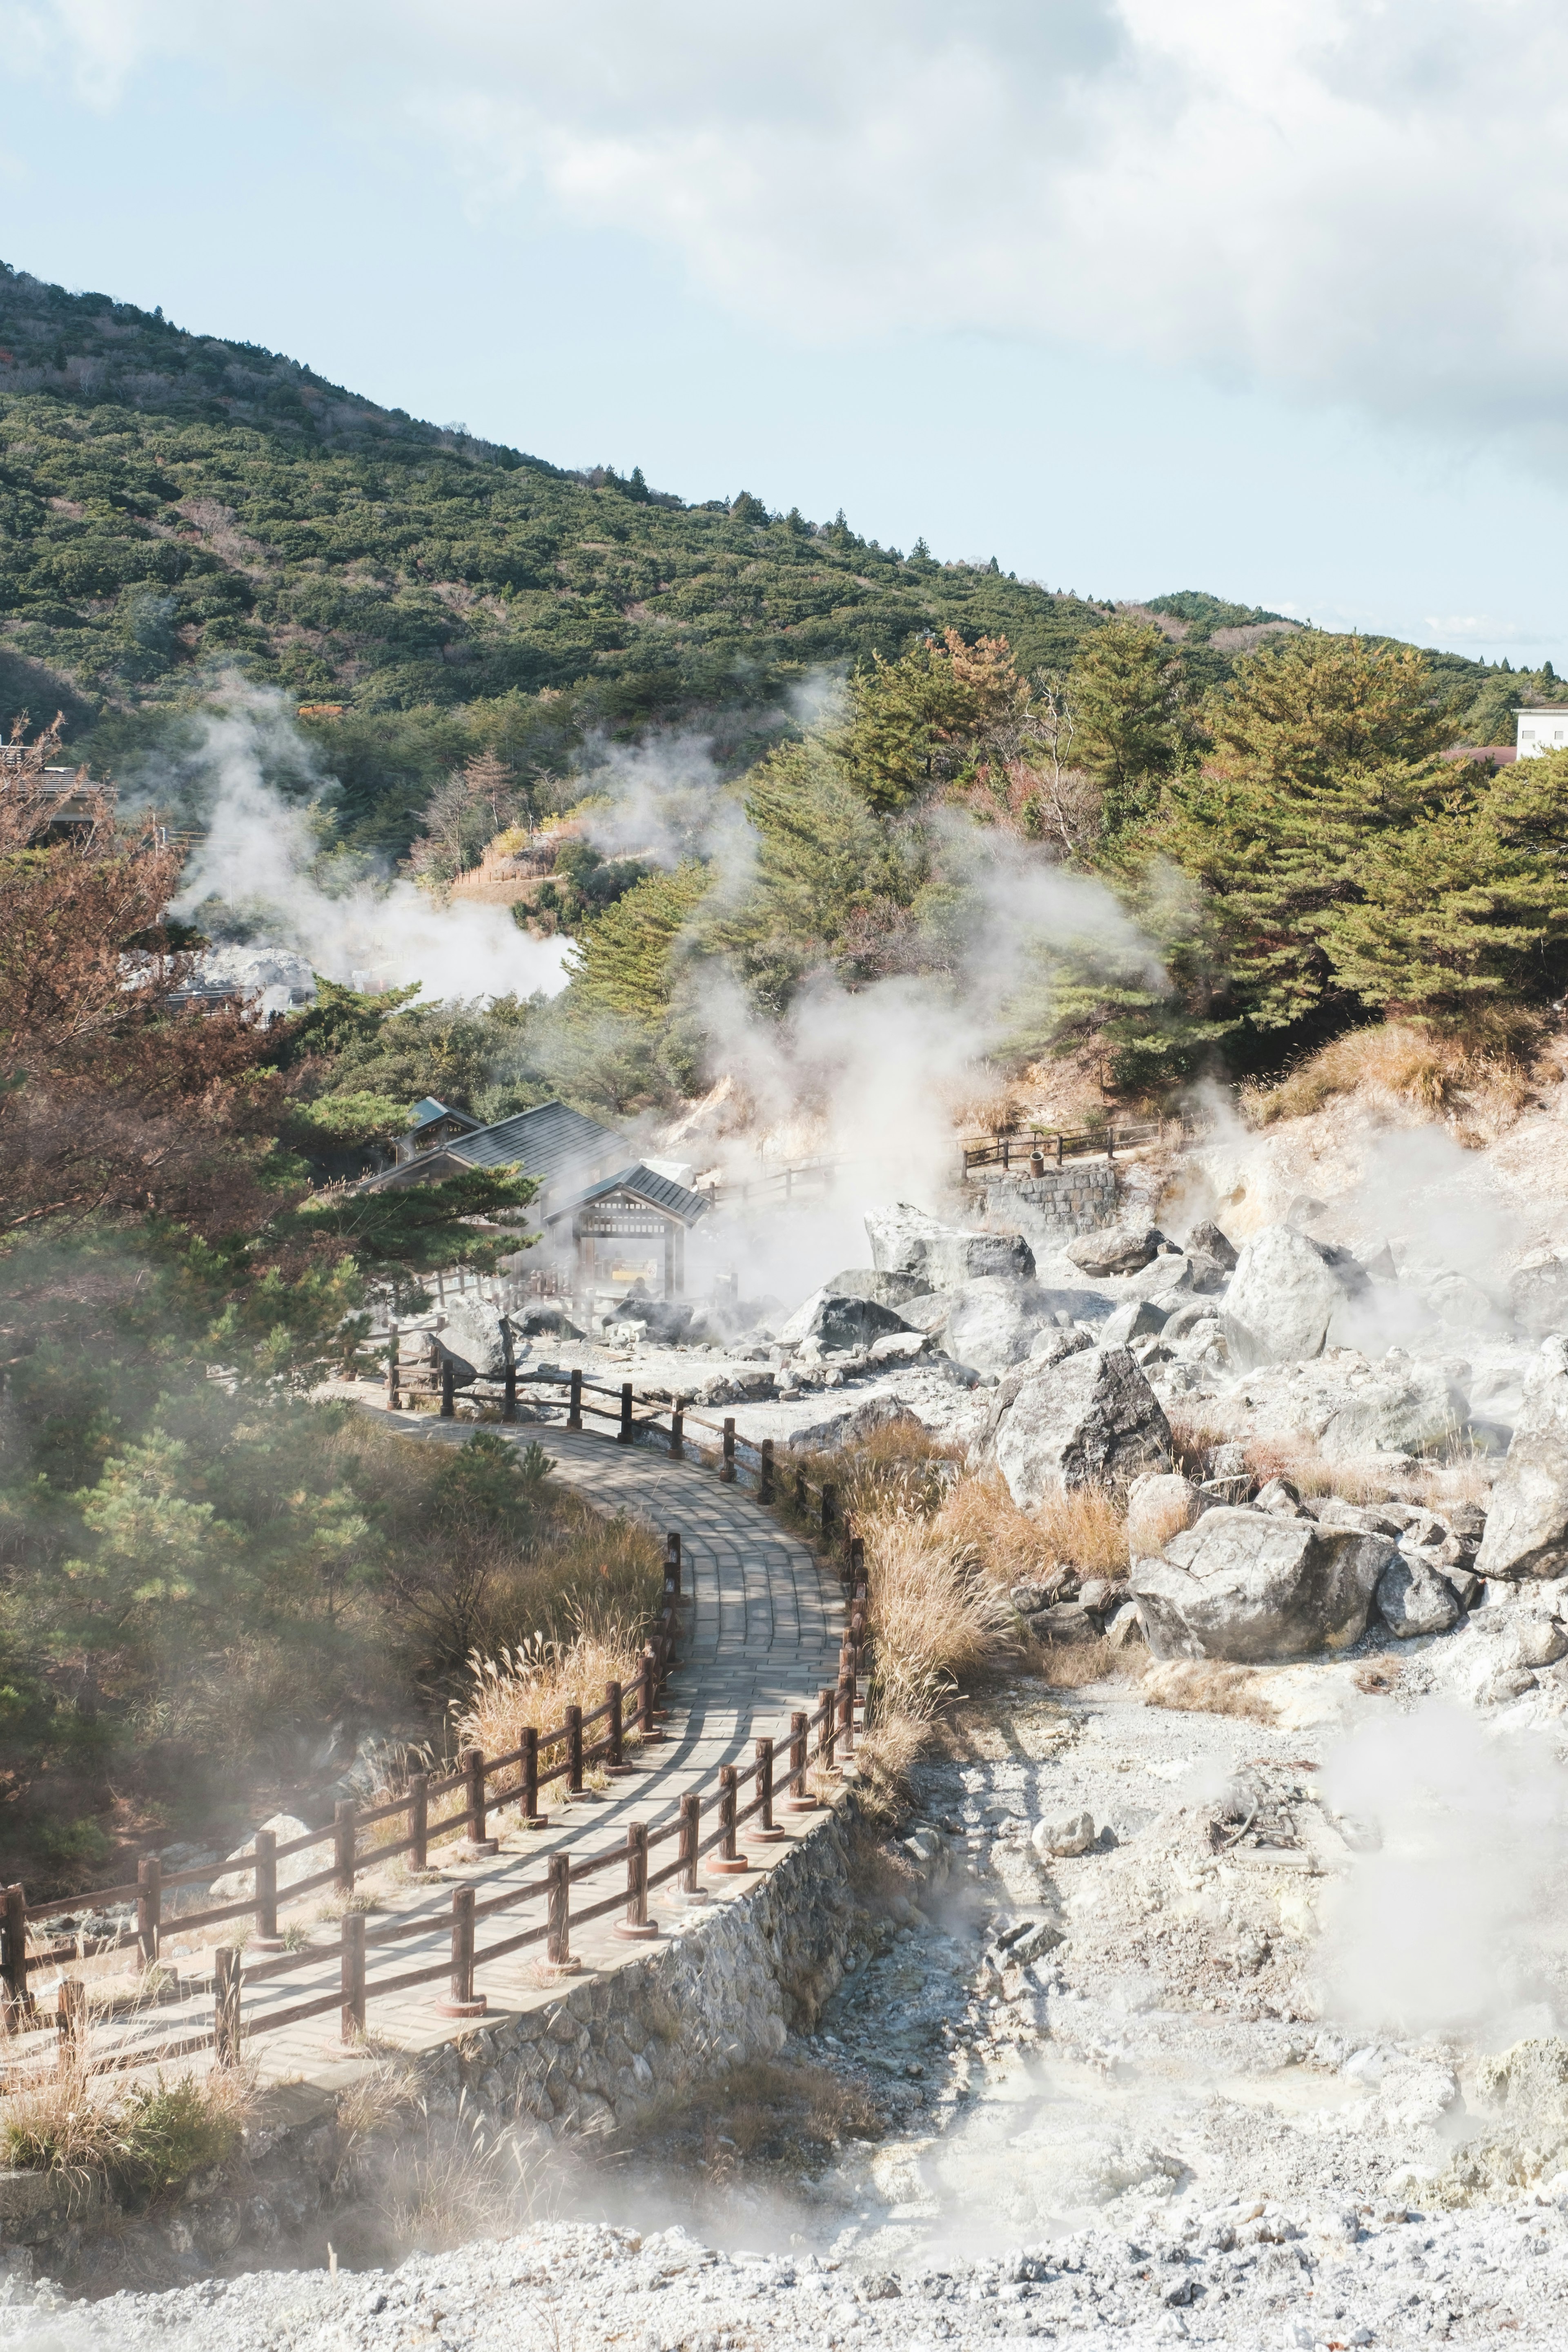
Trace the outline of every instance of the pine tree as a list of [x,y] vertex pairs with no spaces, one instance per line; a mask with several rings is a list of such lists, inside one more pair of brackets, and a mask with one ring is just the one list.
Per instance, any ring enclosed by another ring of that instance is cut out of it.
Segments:
[[1168,642],[1159,628],[1120,617],[1092,634],[1081,648],[1066,682],[1065,697],[1073,717],[1075,761],[1101,789],[1106,833],[1114,836],[1149,810],[1160,778],[1171,769],[1176,753],[1175,695],[1176,666]]

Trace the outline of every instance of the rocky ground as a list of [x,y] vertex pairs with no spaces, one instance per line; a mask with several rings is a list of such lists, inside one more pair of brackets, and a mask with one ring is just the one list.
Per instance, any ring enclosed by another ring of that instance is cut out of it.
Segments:
[[[1437,2339],[1559,2343],[1568,2324],[1568,2050],[1554,2033],[1568,1997],[1568,1924],[1555,1882],[1561,1812],[1520,1811],[1510,1787],[1561,1788],[1568,1740],[1546,1691],[1481,1716],[1433,1685],[1433,1664],[1456,1643],[1371,1637],[1346,1656],[1192,1686],[1191,1664],[1053,1692],[1033,1678],[960,1711],[873,1887],[856,1964],[822,2017],[778,2059],[563,2173],[542,2162],[510,2234],[369,2275],[273,2273],[82,2305],[17,2285],[4,2329],[19,2352],[97,2345],[558,2347],[622,2342],[648,2351],[1064,2336],[1086,2344],[1395,2345]],[[1450,1964],[1489,1887],[1488,1843],[1521,1898],[1468,1949],[1468,1977]],[[921,1908],[899,1889],[903,1840],[948,1862]],[[1478,1790],[1482,1837],[1461,1794]]]

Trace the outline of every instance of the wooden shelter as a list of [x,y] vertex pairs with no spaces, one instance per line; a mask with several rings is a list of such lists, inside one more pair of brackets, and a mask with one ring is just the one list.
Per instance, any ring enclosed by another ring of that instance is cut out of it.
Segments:
[[574,1257],[574,1289],[630,1291],[640,1281],[649,1296],[675,1298],[685,1290],[685,1235],[710,1205],[704,1196],[638,1162],[589,1186],[546,1213],[542,1222],[559,1255],[571,1250]]

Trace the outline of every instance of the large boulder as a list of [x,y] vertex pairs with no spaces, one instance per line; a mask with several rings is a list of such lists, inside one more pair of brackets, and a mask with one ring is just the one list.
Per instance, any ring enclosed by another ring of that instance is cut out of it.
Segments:
[[1443,1633],[1457,1622],[1462,1612],[1454,1586],[1433,1567],[1401,1551],[1386,1565],[1379,1578],[1375,1595],[1379,1616],[1391,1633],[1401,1639]]
[[1127,1534],[1130,1555],[1133,1558],[1151,1556],[1161,1551],[1173,1537],[1194,1525],[1205,1508],[1204,1497],[1188,1479],[1174,1472],[1146,1474],[1131,1481],[1128,1493]]
[[1246,1663],[1279,1661],[1348,1645],[1363,1634],[1380,1576],[1396,1551],[1389,1538],[1352,1529],[1326,1528],[1309,1519],[1281,1519],[1244,1508],[1223,1507],[1207,1511],[1192,1528],[1173,1538],[1160,1556],[1133,1560],[1131,1582],[1154,1658],[1200,1657]]
[[831,1276],[824,1286],[830,1295],[869,1299],[886,1307],[900,1307],[905,1302],[925,1292],[929,1286],[922,1275],[880,1271],[874,1268],[847,1268]]
[[444,1328],[436,1337],[438,1352],[452,1362],[455,1385],[469,1386],[477,1380],[501,1381],[509,1364],[515,1360],[510,1323],[497,1309],[479,1300],[461,1299],[447,1309]]
[[983,1450],[1000,1469],[1015,1502],[1027,1510],[1050,1496],[1084,1486],[1125,1486],[1143,1472],[1169,1470],[1172,1462],[1170,1427],[1161,1405],[1129,1349],[1116,1349],[1067,1353],[1055,1362],[1033,1361],[1004,1381]]
[[1351,1339],[1351,1309],[1369,1288],[1366,1276],[1350,1253],[1318,1241],[1287,1224],[1267,1227],[1244,1246],[1226,1297],[1224,1325],[1232,1360],[1240,1370],[1319,1356],[1331,1338],[1342,1342]]
[[1226,1275],[1234,1271],[1238,1262],[1238,1253],[1221,1229],[1212,1221],[1205,1220],[1194,1226],[1188,1237],[1186,1247],[1189,1253],[1199,1252],[1216,1263]]
[[1083,1271],[1095,1277],[1135,1274],[1158,1256],[1163,1235],[1147,1221],[1100,1229],[1080,1236],[1067,1245],[1065,1255]]
[[798,1348],[813,1341],[821,1354],[850,1352],[865,1349],[883,1334],[909,1330],[911,1327],[894,1310],[872,1299],[843,1296],[823,1289],[814,1294],[784,1325],[778,1335],[781,1344]]
[[1231,1423],[1250,1437],[1314,1441],[1328,1462],[1347,1465],[1377,1456],[1420,1454],[1438,1449],[1467,1425],[1469,1403],[1444,1366],[1392,1352],[1374,1363],[1355,1351],[1336,1349],[1317,1359],[1250,1369],[1245,1381],[1245,1394],[1231,1404]]
[[984,1375],[999,1375],[1026,1359],[1041,1328],[1051,1325],[1052,1296],[1037,1291],[1033,1285],[994,1275],[970,1280],[950,1295],[949,1311],[937,1337],[948,1356]]
[[1546,1340],[1524,1385],[1520,1410],[1503,1468],[1492,1490],[1483,1536],[1475,1562],[1476,1572],[1485,1579],[1553,1578],[1568,1574],[1568,1341],[1557,1336]]
[[612,1311],[605,1328],[611,1332],[619,1325],[640,1325],[647,1337],[660,1346],[679,1345],[689,1338],[695,1310],[692,1305],[675,1300],[627,1297]]
[[1539,1247],[1526,1254],[1517,1264],[1509,1277],[1509,1296],[1515,1320],[1523,1330],[1537,1338],[1568,1329],[1568,1245]]
[[1100,1344],[1106,1348],[1130,1346],[1134,1339],[1159,1335],[1168,1320],[1166,1309],[1145,1297],[1126,1300],[1113,1310],[1099,1334]]
[[982,1276],[999,1276],[1019,1280],[1032,1279],[1037,1269],[1032,1249],[1021,1234],[987,1233],[948,1226],[922,1211],[902,1202],[866,1213],[865,1223],[877,1271],[917,1277],[923,1291],[949,1288]]

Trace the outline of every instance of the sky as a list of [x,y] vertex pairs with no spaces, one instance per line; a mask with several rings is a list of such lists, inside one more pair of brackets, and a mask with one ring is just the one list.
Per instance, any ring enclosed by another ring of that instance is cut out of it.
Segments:
[[0,0],[0,258],[47,279],[156,307],[181,325],[267,344],[381,402],[571,465],[613,464],[692,499],[752,493],[907,550],[913,542],[1102,598],[1196,587],[1338,628],[1369,627],[1468,654],[1568,670],[1568,579],[1556,553],[1568,513],[1568,16],[1555,0]]

